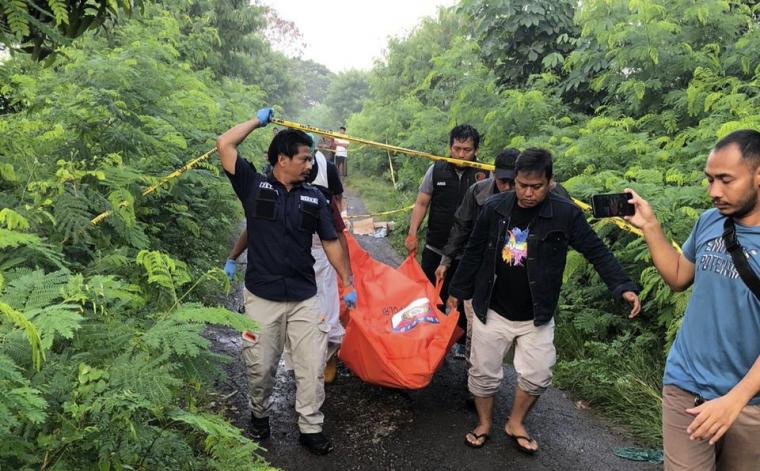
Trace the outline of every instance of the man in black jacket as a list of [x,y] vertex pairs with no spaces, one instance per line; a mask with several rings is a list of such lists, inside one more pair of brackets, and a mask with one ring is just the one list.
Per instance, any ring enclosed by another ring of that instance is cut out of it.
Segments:
[[[481,209],[487,199],[496,194],[512,190],[515,183],[515,163],[519,153],[518,149],[508,148],[498,154],[494,163],[495,168],[491,177],[473,184],[466,192],[463,199],[454,216],[454,223],[443,251],[443,255],[435,274],[437,280],[444,279],[449,271],[453,261],[457,261],[461,258],[466,244],[470,236]],[[468,299],[462,303],[466,320],[464,356],[470,366],[469,359],[471,347],[472,319],[473,315],[472,302]],[[570,199],[568,192],[560,185],[553,181],[550,187],[550,191],[562,197]],[[455,270],[456,266],[450,272],[451,277]]]
[[456,304],[458,299],[472,299],[474,315],[468,388],[474,397],[479,419],[478,427],[466,435],[466,445],[479,448],[486,442],[491,425],[494,398],[503,377],[502,359],[512,344],[516,343],[514,364],[517,375],[517,386],[511,413],[505,427],[506,433],[520,450],[531,454],[538,450],[537,442],[530,437],[522,422],[536,400],[551,383],[552,370],[556,359],[553,341],[553,315],[557,306],[568,247],[572,247],[587,258],[616,297],[621,297],[631,304],[630,318],[636,317],[640,309],[637,288],[626,275],[621,266],[588,224],[581,210],[570,201],[550,192],[552,181],[552,161],[550,152],[542,149],[527,149],[517,158],[515,191],[495,195],[486,202],[451,283],[449,305]]

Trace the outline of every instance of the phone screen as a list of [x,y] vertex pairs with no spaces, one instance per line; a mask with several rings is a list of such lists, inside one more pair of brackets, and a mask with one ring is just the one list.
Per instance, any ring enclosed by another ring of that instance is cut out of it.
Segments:
[[635,207],[627,201],[633,197],[630,193],[615,193],[613,194],[601,194],[592,196],[593,215],[597,218],[616,217],[635,215]]

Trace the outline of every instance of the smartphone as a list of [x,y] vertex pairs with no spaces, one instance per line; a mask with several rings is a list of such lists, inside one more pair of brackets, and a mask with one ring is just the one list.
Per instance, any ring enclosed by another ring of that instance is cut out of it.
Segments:
[[615,193],[613,194],[600,194],[592,196],[593,216],[597,218],[615,217],[630,216],[635,214],[635,209],[634,205],[627,202],[632,198],[632,193]]

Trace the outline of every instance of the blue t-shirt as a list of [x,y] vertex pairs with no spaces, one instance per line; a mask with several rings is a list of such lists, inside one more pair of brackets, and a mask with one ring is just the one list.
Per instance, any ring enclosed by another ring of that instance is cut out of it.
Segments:
[[[714,208],[703,213],[683,247],[684,256],[695,264],[695,277],[691,297],[687,306],[682,325],[667,358],[663,383],[700,395],[708,400],[725,395],[748,373],[760,354],[760,302],[740,278],[722,239],[724,217]],[[737,223],[736,228],[737,239],[743,247],[751,268],[760,275],[760,226],[743,226]],[[754,405],[760,404],[760,394],[749,402]]]

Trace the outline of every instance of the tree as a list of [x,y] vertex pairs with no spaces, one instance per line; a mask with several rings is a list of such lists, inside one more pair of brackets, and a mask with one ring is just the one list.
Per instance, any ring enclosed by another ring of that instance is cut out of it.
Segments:
[[[570,54],[565,64],[569,72],[569,84],[589,83],[591,90],[604,95],[604,104],[618,107],[625,113],[640,116],[670,108],[682,97],[697,68],[706,68],[721,74],[721,53],[727,49],[732,49],[742,35],[752,34],[756,28],[749,5],[721,0],[707,0],[696,2],[689,0],[645,0],[633,2],[625,0],[590,0],[581,3],[577,17],[578,22],[583,28],[578,48]],[[746,50],[744,66],[746,70],[750,57],[757,55]]]
[[210,68],[218,79],[231,78],[259,87],[265,91],[264,104],[278,105],[288,113],[294,113],[299,107],[298,94],[302,86],[301,80],[289,72],[290,60],[283,54],[274,50],[267,39],[267,18],[273,15],[268,7],[242,0],[201,0],[190,2],[167,0],[166,8],[173,12],[180,23],[181,31],[189,38],[176,46],[197,68]]
[[337,117],[341,122],[345,122],[350,115],[361,110],[362,106],[368,95],[368,73],[357,70],[350,70],[337,75],[330,83],[325,99],[326,103],[334,109]]
[[529,77],[547,70],[561,70],[565,57],[574,49],[574,40],[580,31],[573,21],[575,9],[578,2],[573,0],[463,0],[459,9],[475,24],[473,28],[480,47],[480,53],[485,63],[496,74],[498,83],[502,87],[514,88],[526,85]]
[[300,110],[305,110],[320,103],[324,103],[331,83],[336,75],[325,66],[311,60],[296,59],[292,59],[290,65],[289,73],[296,77],[301,83],[302,99],[299,104]]
[[90,0],[86,1],[72,0],[0,0],[0,43],[11,49],[18,49],[28,53],[36,60],[43,59],[54,52],[56,48],[80,36],[86,31],[115,22],[121,14],[131,15],[135,11],[142,10],[145,0]]

